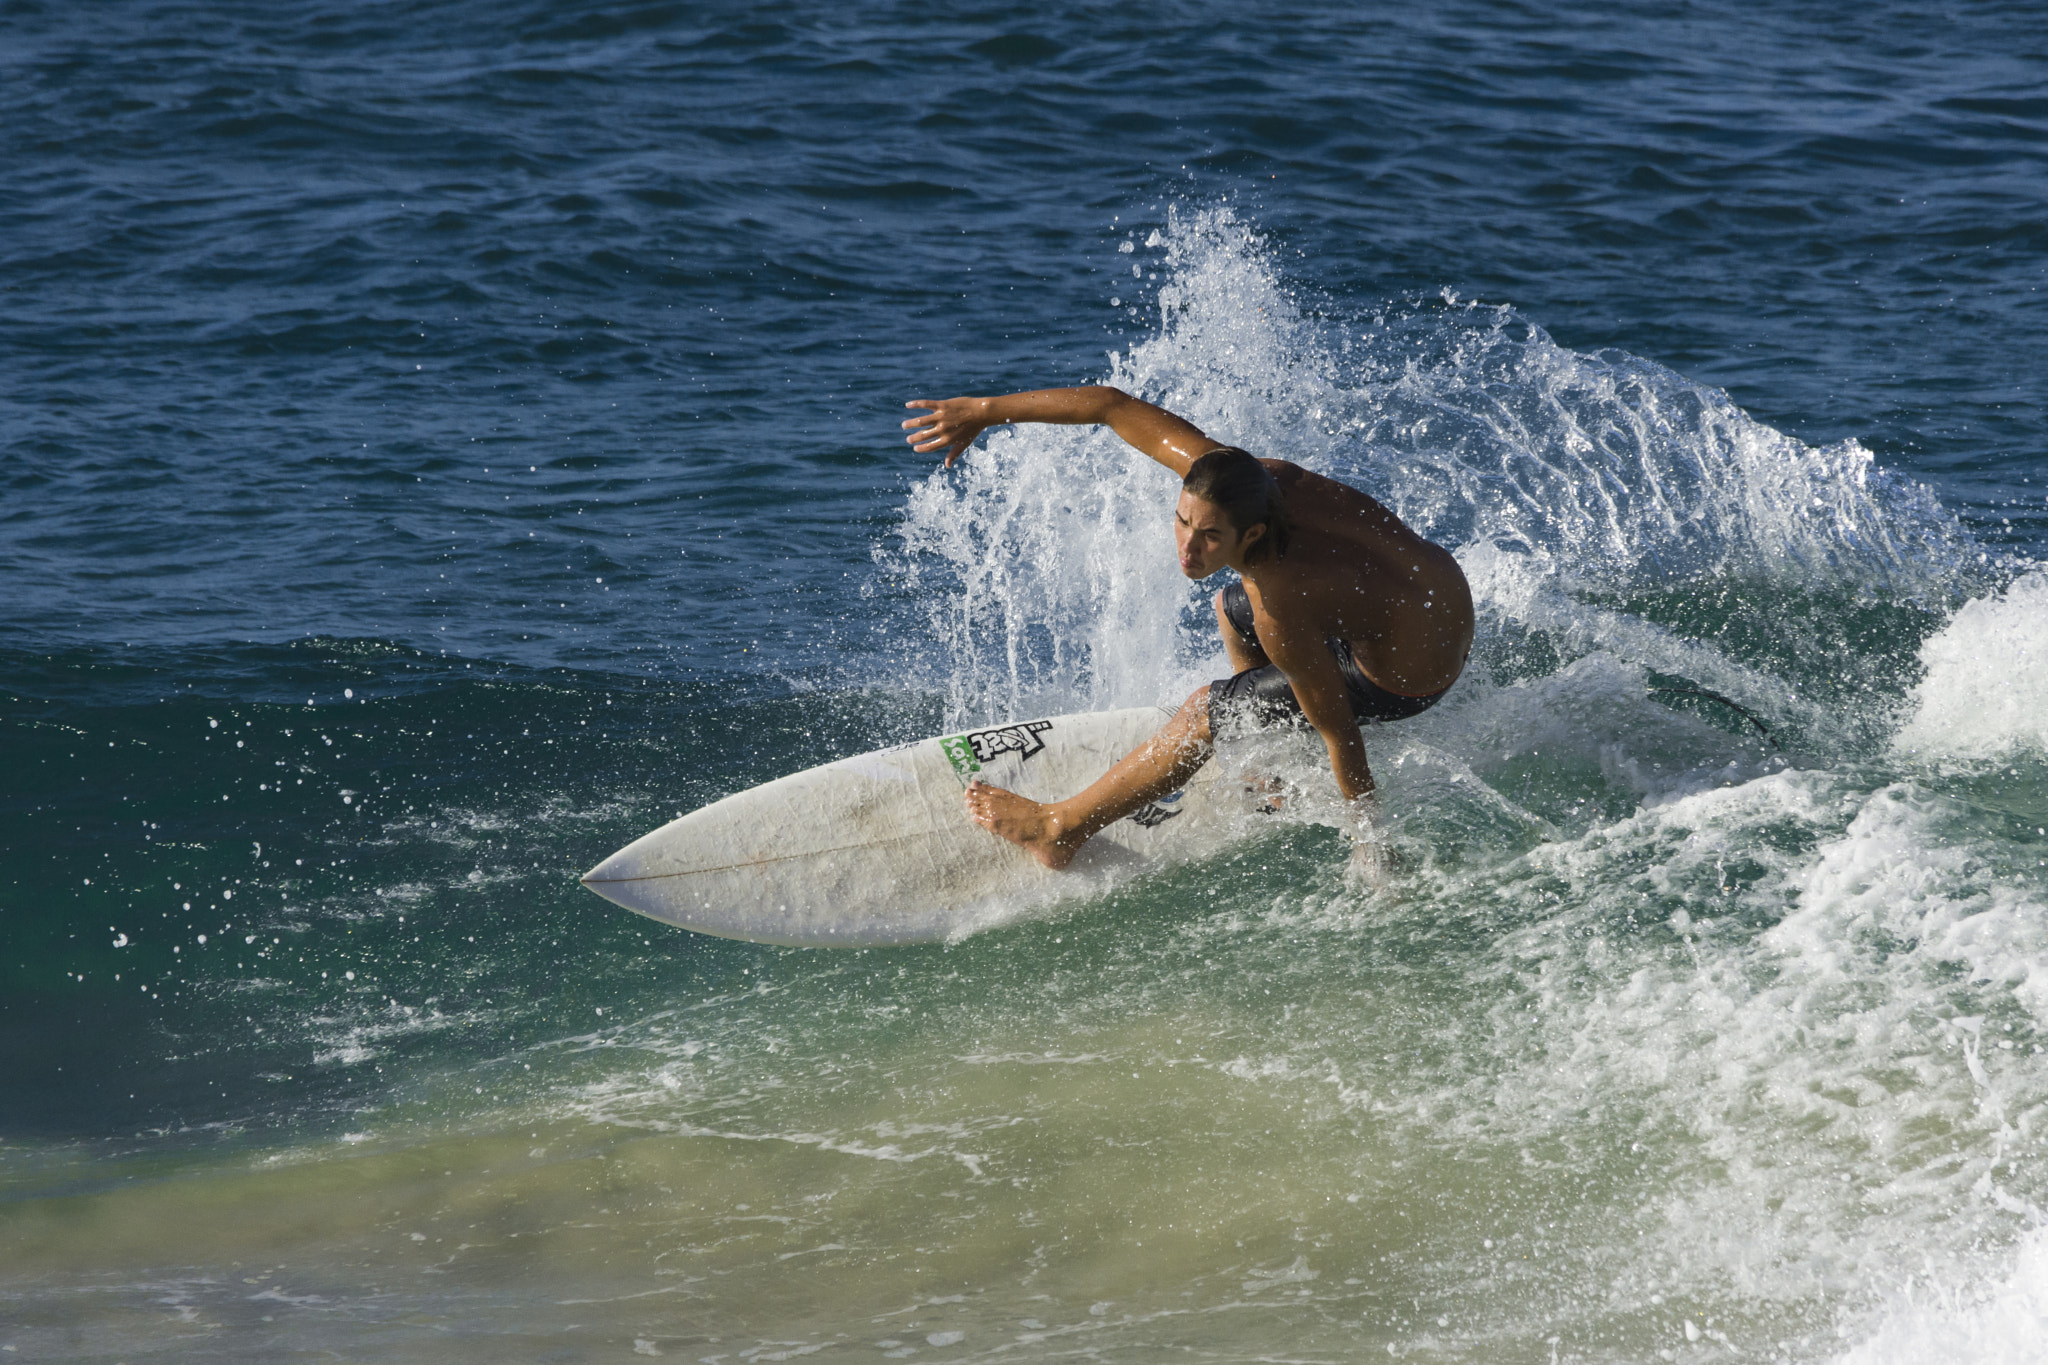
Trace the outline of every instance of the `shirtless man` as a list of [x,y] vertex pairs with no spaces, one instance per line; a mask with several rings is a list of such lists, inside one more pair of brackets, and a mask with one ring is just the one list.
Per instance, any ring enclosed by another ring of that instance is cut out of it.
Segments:
[[[1197,689],[1163,729],[1076,797],[1042,804],[976,780],[965,796],[970,816],[984,828],[1025,848],[1049,868],[1065,868],[1089,836],[1184,785],[1212,753],[1215,733],[1226,726],[1305,720],[1323,739],[1338,786],[1354,812],[1356,834],[1370,835],[1375,791],[1359,723],[1406,718],[1432,706],[1462,673],[1473,640],[1474,610],[1466,579],[1451,553],[1417,535],[1384,506],[1362,492],[1283,460],[1261,460],[1211,439],[1186,420],[1113,388],[1088,387],[907,403],[925,412],[902,423],[916,451],[946,450],[946,468],[989,426],[1012,423],[1108,424],[1118,436],[1183,479],[1174,521],[1180,570],[1197,581],[1228,567],[1241,581],[1215,594],[1219,630],[1235,676]],[[1357,843],[1360,870],[1375,874],[1382,867],[1369,838]]]

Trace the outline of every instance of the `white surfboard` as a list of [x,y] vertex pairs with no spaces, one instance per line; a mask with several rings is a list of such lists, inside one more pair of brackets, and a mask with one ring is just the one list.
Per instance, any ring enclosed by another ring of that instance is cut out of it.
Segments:
[[1250,824],[1242,783],[1219,779],[1211,762],[1184,788],[1115,823],[1090,840],[1067,869],[1050,872],[1024,851],[971,822],[961,792],[976,777],[1040,801],[1064,798],[1081,790],[1157,730],[1173,712],[1149,706],[989,726],[851,757],[771,781],[685,815],[621,849],[581,879],[592,891],[630,910],[697,932],[781,945],[855,947],[952,939],[1034,914],[1059,899],[1096,895],[1135,876],[1209,852]]

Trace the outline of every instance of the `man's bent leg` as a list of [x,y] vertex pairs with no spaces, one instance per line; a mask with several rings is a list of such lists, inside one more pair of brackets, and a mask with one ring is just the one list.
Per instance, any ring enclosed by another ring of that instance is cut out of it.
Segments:
[[969,786],[965,799],[972,818],[986,829],[1025,848],[1049,868],[1063,869],[1089,837],[1151,802],[1184,786],[1213,752],[1207,686],[1191,694],[1174,718],[1148,741],[1116,763],[1104,776],[1074,797],[1055,803],[1040,803],[977,780]]

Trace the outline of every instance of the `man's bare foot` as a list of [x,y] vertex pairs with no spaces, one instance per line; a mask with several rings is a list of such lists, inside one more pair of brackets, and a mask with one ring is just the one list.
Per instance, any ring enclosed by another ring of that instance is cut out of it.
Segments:
[[1060,824],[1051,807],[991,785],[976,778],[968,786],[965,798],[970,817],[984,828],[1024,848],[1049,869],[1062,870],[1074,857],[1079,845],[1079,840],[1069,843],[1062,841]]

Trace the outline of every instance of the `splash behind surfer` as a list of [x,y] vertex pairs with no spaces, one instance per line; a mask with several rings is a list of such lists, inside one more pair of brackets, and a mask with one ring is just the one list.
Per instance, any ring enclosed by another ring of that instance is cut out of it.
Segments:
[[[1084,791],[1063,801],[1040,803],[978,781],[966,793],[974,821],[1028,850],[1049,868],[1064,868],[1086,840],[1101,829],[1182,786],[1213,752],[1215,735],[1231,728],[1304,720],[1325,742],[1337,784],[1355,814],[1358,835],[1371,833],[1375,791],[1360,725],[1409,717],[1433,705],[1458,678],[1470,653],[1475,619],[1469,587],[1452,554],[1420,536],[1369,495],[1283,460],[1261,459],[1212,439],[1173,413],[1112,388],[1086,387],[907,403],[923,412],[903,422],[913,449],[945,452],[947,468],[990,426],[1015,423],[1100,424],[1183,479],[1173,521],[1181,571],[1196,581],[1228,568],[1240,579],[1215,595],[1219,629],[1234,675],[1197,689],[1165,727]],[[1363,872],[1377,872],[1377,844],[1365,837],[1356,843]]]

